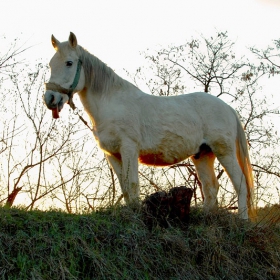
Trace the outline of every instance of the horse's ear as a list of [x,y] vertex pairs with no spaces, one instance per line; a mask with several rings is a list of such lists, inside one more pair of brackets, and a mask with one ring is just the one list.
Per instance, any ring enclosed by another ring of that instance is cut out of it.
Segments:
[[51,37],[51,41],[53,46],[56,50],[58,49],[58,45],[61,43],[52,35]]
[[70,32],[69,41],[70,46],[74,48],[76,48],[77,44],[77,39],[74,33]]

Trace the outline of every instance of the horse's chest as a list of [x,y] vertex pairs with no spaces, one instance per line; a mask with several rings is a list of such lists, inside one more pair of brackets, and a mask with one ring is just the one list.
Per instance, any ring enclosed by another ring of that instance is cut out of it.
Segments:
[[137,125],[133,126],[131,122],[133,120],[120,119],[122,120],[114,120],[103,122],[102,125],[96,126],[96,130],[95,137],[101,149],[110,154],[119,154],[122,148],[126,147],[129,143],[133,143],[133,145],[129,145],[138,149],[139,144],[138,139],[140,138],[139,134],[139,130]]
[[120,138],[117,132],[113,129],[109,129],[107,130],[97,130],[94,135],[97,142],[99,146],[105,153],[110,154],[115,154],[119,153],[121,143]]

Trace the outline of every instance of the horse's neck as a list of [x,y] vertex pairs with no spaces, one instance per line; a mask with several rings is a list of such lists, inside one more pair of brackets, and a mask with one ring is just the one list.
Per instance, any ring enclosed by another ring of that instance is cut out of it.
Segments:
[[94,93],[106,93],[117,84],[123,81],[114,71],[99,59],[85,50],[80,47],[81,54],[81,58],[83,62],[84,72],[85,70],[86,84],[87,88]]
[[86,87],[85,89],[79,92],[78,93],[80,100],[85,110],[91,119],[91,120],[93,123],[94,124],[98,119],[99,111],[103,109],[101,107],[100,109],[101,100],[103,97],[101,93],[97,92],[92,92],[92,90],[91,89]]
[[129,94],[130,96],[136,92],[137,92],[137,88],[134,85],[118,76],[113,70],[104,63],[94,56],[88,53],[84,53],[83,62],[83,66],[85,67],[85,71],[87,71],[86,78],[86,88],[82,91],[79,94],[82,103],[86,111],[91,117],[93,122],[98,122],[99,116],[106,105],[107,107],[111,95],[120,95]]

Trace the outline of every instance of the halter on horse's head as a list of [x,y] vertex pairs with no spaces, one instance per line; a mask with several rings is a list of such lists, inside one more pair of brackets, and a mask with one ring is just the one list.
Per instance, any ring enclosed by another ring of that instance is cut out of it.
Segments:
[[76,92],[83,89],[85,80],[82,66],[82,62],[79,57],[76,50],[77,46],[77,40],[75,35],[71,31],[68,42],[64,43],[60,43],[53,35],[52,38],[52,43],[55,49],[56,49],[56,53],[50,62],[51,71],[51,75],[50,82],[45,84],[46,88],[46,92],[44,96],[44,100],[48,108],[52,110],[54,118],[58,118],[59,114],[65,103],[73,105],[72,101],[73,95]]

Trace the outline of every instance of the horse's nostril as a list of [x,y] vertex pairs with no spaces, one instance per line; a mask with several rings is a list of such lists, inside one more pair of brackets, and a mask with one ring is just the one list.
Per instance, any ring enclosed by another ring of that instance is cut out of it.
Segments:
[[51,96],[50,102],[52,105],[55,99],[53,93]]

